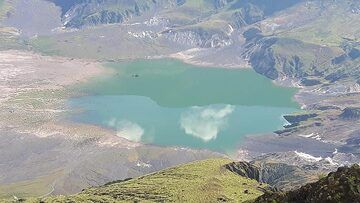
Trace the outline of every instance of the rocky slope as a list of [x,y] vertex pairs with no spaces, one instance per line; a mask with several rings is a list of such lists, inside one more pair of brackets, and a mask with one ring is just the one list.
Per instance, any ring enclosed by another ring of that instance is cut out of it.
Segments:
[[226,1],[218,0],[210,1],[198,0],[200,1],[182,0],[140,1],[132,0],[73,1],[65,2],[53,0],[56,5],[60,6],[63,12],[62,19],[64,27],[79,28],[86,26],[94,26],[104,24],[124,23],[136,17],[155,12],[160,12],[163,19],[167,19],[166,26],[173,28],[161,33],[169,36],[167,38],[178,43],[199,47],[223,47],[233,43],[229,36],[233,29],[239,29],[262,20],[274,13],[290,7],[302,1],[299,0],[289,0],[284,3],[278,0],[272,1],[263,1],[265,0],[251,1],[236,0]]
[[[102,24],[107,24],[122,23],[129,20],[134,17],[142,15],[149,11],[167,9],[173,7],[180,7],[180,9],[199,9],[203,14],[211,15],[224,9],[229,9],[233,26],[237,28],[257,22],[276,12],[292,6],[302,1],[300,0],[289,0],[285,2],[278,0],[267,1],[263,0],[252,1],[244,0],[230,0],[226,1],[220,0],[207,1],[203,0],[196,1],[190,0],[168,0],[152,1],[148,0],[144,1],[130,0],[93,0],[89,1],[79,0],[71,0],[67,1],[55,0],[47,0],[54,3],[61,8],[63,18],[64,26],[69,27],[75,27],[92,26]],[[198,19],[198,21],[202,21],[204,19]]]
[[343,110],[343,112],[340,116],[341,118],[351,120],[359,120],[360,118],[360,108],[352,108],[348,107]]
[[78,0],[65,2],[63,1],[57,1],[55,0],[54,3],[62,8],[63,16],[62,14],[63,21],[63,25],[66,27],[80,28],[84,26],[93,26],[101,24],[110,24],[126,22],[127,21],[135,16],[139,16],[146,12],[167,7],[170,7],[183,4],[183,1],[169,0],[152,1],[150,0],[143,1],[129,0],[108,0],[76,1]]
[[254,201],[259,203],[266,202],[299,203],[325,202],[332,203],[347,203],[349,202],[356,203],[360,202],[360,169],[359,165],[354,165],[351,167],[340,167],[336,172],[332,172],[327,176],[314,183],[308,184],[296,190],[283,193],[284,192],[267,193],[262,196],[258,198]]
[[257,180],[259,182],[265,183],[271,186],[276,190],[288,190],[300,187],[304,184],[312,181],[317,179],[317,175],[315,173],[300,167],[277,162],[272,162],[256,161],[251,163],[247,162],[235,162],[224,165],[225,168],[241,176],[247,177],[251,179]]

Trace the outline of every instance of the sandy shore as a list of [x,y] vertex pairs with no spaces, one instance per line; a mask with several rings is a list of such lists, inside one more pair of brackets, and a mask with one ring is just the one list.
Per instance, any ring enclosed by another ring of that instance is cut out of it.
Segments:
[[99,145],[109,145],[113,146],[117,144],[128,147],[134,147],[140,145],[117,137],[113,131],[108,130],[95,126],[79,124],[74,124],[63,120],[64,116],[71,112],[64,106],[65,100],[77,93],[68,89],[68,88],[86,81],[96,76],[110,73],[110,69],[106,69],[99,63],[94,61],[59,57],[45,56],[30,52],[10,50],[12,51],[0,51],[0,129],[11,129],[17,133],[28,133],[40,137],[46,137],[55,135],[73,139],[103,135],[99,141]]
[[[236,63],[232,62],[222,61],[224,62],[210,62],[203,59],[201,55],[205,53],[202,52],[206,52],[210,49],[195,48],[191,48],[193,49],[190,49],[172,54],[171,53],[168,57],[180,60],[186,63],[202,67],[210,68],[213,67],[218,67],[232,69],[238,69],[251,68],[247,61],[243,60],[241,62],[237,61]],[[206,55],[209,53],[205,54],[206,58],[211,58],[211,54],[217,54],[215,53],[210,53],[210,55]]]
[[78,60],[60,57],[56,57],[44,56],[30,52],[18,51],[13,50],[11,51],[0,51],[0,86],[1,88],[0,97],[3,101],[11,96],[11,95],[30,90],[61,89],[65,87],[86,81],[88,79],[97,75],[106,73],[106,70],[98,63],[92,61]]

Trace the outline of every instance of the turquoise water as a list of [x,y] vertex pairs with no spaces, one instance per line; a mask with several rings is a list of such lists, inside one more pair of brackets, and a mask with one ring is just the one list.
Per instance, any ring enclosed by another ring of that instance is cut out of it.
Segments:
[[118,136],[136,141],[166,146],[178,146],[196,148],[204,148],[222,152],[231,153],[246,135],[272,131],[281,129],[285,121],[281,116],[298,110],[298,105],[292,100],[292,96],[296,93],[296,89],[275,86],[270,80],[257,74],[251,70],[235,70],[215,68],[200,68],[174,60],[166,59],[157,60],[142,60],[125,63],[113,63],[107,65],[116,72],[110,76],[98,78],[80,87],[80,90],[89,95],[69,100],[69,105],[75,109],[82,109],[82,112],[72,115],[71,119],[81,122],[99,125],[116,130]]

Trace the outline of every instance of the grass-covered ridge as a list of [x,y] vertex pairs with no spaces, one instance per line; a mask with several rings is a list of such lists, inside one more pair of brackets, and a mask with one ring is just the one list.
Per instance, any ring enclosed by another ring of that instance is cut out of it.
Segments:
[[[42,202],[111,202],[132,201],[179,202],[212,202],[225,201],[242,202],[254,199],[262,194],[259,188],[263,186],[259,182],[234,174],[222,166],[232,161],[227,159],[211,159],[207,160],[194,162],[163,170],[155,173],[126,181],[120,181],[112,183],[99,187],[87,189],[78,194],[70,196],[56,196],[43,199]],[[39,199],[28,200],[28,202],[40,202]]]

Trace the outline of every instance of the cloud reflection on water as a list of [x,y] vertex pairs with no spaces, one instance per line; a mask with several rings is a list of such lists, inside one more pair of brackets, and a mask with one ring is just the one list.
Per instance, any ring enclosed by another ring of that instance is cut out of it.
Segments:
[[112,118],[107,124],[107,125],[116,129],[117,131],[117,136],[136,142],[140,142],[144,133],[144,129],[139,125],[138,124],[127,120],[123,120],[119,121],[115,118]]
[[217,106],[197,107],[193,107],[186,112],[182,113],[180,121],[181,128],[185,130],[185,133],[201,139],[205,142],[216,139],[218,134],[222,129],[226,127],[228,118],[231,113],[235,110],[235,107],[231,105],[226,105],[221,107]]

